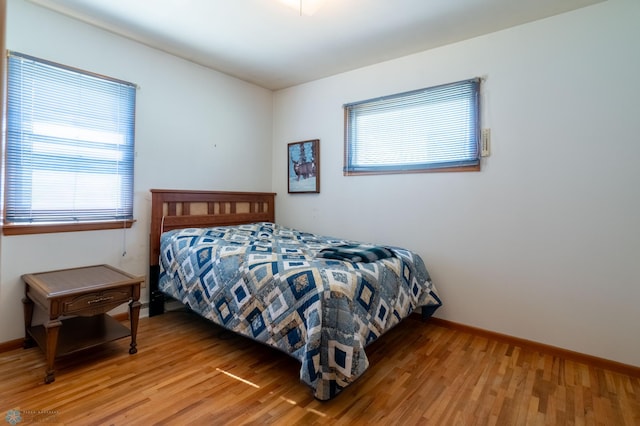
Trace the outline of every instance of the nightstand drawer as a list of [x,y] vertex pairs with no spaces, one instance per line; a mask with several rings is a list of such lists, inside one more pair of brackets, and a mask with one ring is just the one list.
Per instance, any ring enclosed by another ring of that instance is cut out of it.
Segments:
[[132,297],[132,287],[126,288],[119,288],[90,293],[72,297],[67,300],[62,300],[62,315],[94,315],[100,313],[104,313],[121,304],[129,301]]

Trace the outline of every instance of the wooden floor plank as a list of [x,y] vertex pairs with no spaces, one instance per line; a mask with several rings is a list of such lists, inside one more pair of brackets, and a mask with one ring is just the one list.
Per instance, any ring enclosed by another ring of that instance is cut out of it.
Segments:
[[188,312],[173,312],[139,321],[138,354],[128,355],[128,341],[124,339],[57,361],[56,382],[44,385],[45,359],[39,348],[11,350],[0,354],[0,415],[5,416],[11,409],[24,412],[22,424],[39,421],[68,425],[226,424],[383,425],[402,424],[521,425],[536,424],[591,425],[595,424],[640,425],[640,378],[622,374],[463,331],[450,329],[409,318],[366,349],[371,366],[363,377],[331,401],[315,401],[310,389],[299,381],[299,363],[281,352],[229,333]]

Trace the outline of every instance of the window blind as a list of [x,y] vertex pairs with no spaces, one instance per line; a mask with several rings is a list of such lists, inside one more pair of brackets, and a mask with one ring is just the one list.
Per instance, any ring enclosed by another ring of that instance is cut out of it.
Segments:
[[480,78],[463,81],[344,105],[345,113],[345,173],[396,172],[425,170],[439,168],[479,165],[479,94]]
[[133,190],[135,85],[71,68],[11,51],[8,60],[7,120],[5,222],[10,224],[65,223],[128,220],[133,219]]

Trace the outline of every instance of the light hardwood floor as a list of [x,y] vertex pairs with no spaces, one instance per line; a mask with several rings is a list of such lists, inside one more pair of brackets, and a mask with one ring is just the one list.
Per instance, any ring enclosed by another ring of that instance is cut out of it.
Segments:
[[332,401],[316,401],[307,387],[299,382],[299,363],[288,356],[247,339],[233,335],[189,313],[173,312],[161,316],[141,319],[138,336],[138,354],[128,355],[128,338],[59,361],[55,383],[44,385],[44,356],[38,348],[11,350],[0,354],[0,423],[19,412],[23,423],[55,423],[68,425],[235,424],[318,424],[485,425],[549,424],[555,425],[640,425],[640,378],[628,376],[468,333],[449,329],[409,318],[368,348],[370,367],[363,377]]

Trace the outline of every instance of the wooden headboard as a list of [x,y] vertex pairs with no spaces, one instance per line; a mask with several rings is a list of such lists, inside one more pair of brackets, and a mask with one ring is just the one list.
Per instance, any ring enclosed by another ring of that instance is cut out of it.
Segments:
[[164,312],[164,297],[158,290],[160,239],[162,232],[182,228],[223,226],[266,221],[275,222],[275,193],[255,192],[209,191],[185,190],[172,190],[152,189],[150,240],[150,299],[149,316]]

